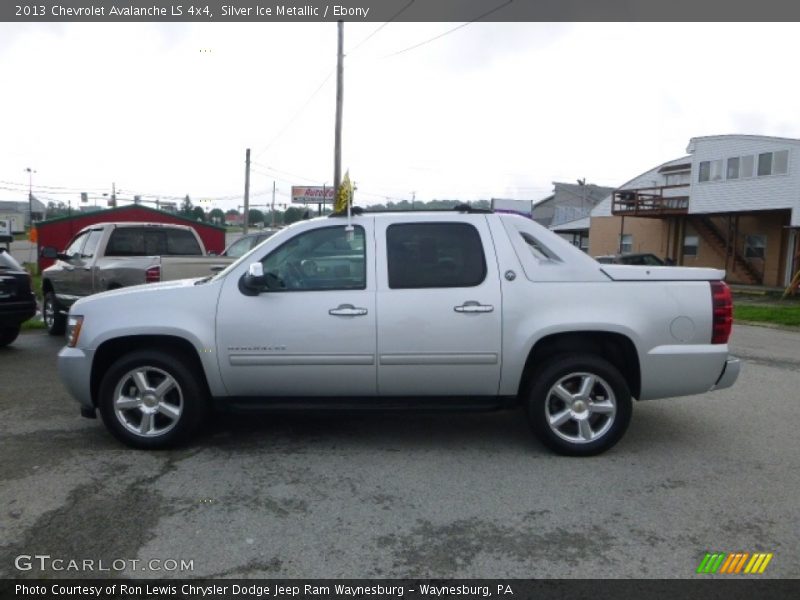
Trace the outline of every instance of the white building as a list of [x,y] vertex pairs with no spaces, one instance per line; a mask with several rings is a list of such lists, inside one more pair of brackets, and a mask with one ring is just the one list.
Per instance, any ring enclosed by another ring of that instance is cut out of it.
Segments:
[[745,135],[721,135],[691,138],[687,150],[688,156],[668,161],[628,181],[599,204],[591,213],[590,252],[594,256],[619,252],[650,252],[689,266],[709,266],[727,269],[729,282],[786,286],[800,265],[800,139]]

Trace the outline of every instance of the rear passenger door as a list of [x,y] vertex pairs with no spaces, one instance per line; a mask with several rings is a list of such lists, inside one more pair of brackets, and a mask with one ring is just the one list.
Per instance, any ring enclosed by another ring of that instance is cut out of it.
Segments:
[[434,216],[412,215],[399,223],[395,217],[376,220],[378,286],[376,304],[378,320],[378,388],[381,396],[492,396],[498,394],[501,344],[501,298],[498,269],[486,217],[447,214]]

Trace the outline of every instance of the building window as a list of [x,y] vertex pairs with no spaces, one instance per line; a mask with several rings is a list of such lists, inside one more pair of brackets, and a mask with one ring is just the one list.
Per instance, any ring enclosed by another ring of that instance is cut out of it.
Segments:
[[687,170],[683,172],[670,173],[665,175],[665,186],[678,185],[685,185],[690,183],[690,174]]
[[773,174],[786,174],[788,171],[788,150],[781,150],[783,151],[773,152]]
[[698,182],[705,182],[709,181],[710,177],[710,161],[703,161],[699,163],[699,173]]
[[620,253],[628,253],[632,252],[633,248],[633,234],[622,234],[620,237]]
[[764,176],[772,174],[772,152],[762,153],[758,155],[758,176]]
[[745,235],[745,257],[749,258],[765,259],[766,235],[758,235]]
[[714,160],[712,161],[702,161],[699,165],[699,182],[716,181],[722,180],[723,176],[723,160]]
[[758,155],[758,176],[779,175],[788,173],[788,150],[781,150],[781,151],[762,153]]
[[711,162],[710,177],[711,181],[719,181],[723,179],[723,160],[715,160]]
[[727,159],[727,169],[726,178],[730,180],[731,179],[739,179],[740,158],[736,157]]
[[686,257],[696,257],[698,254],[699,239],[697,235],[686,235],[684,239],[683,250],[683,255]]
[[754,162],[754,156],[752,155],[740,157],[740,178],[748,178],[753,176]]

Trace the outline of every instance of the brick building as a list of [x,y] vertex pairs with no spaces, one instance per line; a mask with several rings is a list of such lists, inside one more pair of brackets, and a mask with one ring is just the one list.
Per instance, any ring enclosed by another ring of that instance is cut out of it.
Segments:
[[685,266],[702,266],[726,269],[729,282],[786,287],[800,266],[800,139],[745,135],[721,135],[693,138],[689,143],[687,156],[666,162],[636,177],[615,190],[592,211],[589,244],[590,254],[594,256],[619,252],[651,252]]

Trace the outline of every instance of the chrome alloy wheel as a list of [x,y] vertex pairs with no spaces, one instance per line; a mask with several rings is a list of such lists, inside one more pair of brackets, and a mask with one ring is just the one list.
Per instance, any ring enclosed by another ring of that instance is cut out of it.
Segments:
[[54,304],[48,297],[44,300],[42,311],[43,313],[43,320],[46,326],[49,330],[53,328],[55,320],[56,312],[56,308]]
[[115,416],[126,429],[138,436],[153,437],[165,434],[177,424],[183,412],[184,402],[182,391],[176,380],[164,370],[151,366],[140,366],[121,377],[115,388],[113,404]]
[[562,377],[549,390],[544,404],[546,421],[552,431],[559,437],[571,443],[584,444],[597,440],[607,433],[613,424],[617,410],[616,398],[610,385],[603,379],[595,374],[584,372],[575,372]]

